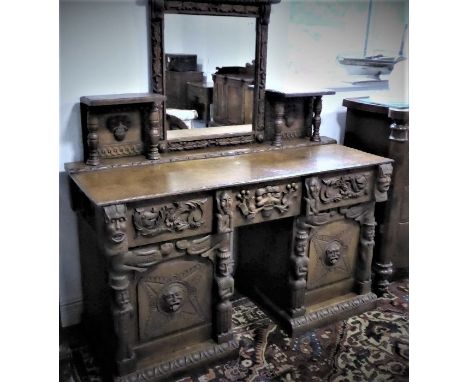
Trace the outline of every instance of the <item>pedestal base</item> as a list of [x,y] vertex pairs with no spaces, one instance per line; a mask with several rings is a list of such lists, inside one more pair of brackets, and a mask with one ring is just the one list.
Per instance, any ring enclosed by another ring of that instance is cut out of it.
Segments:
[[151,382],[167,380],[171,380],[178,376],[186,373],[191,370],[224,360],[238,357],[239,353],[239,344],[237,340],[233,339],[221,344],[217,344],[213,341],[207,341],[187,348],[174,354],[172,357],[167,357],[164,362],[157,363],[148,367],[143,367],[136,371],[127,375],[114,378],[114,382],[127,382],[142,381]]
[[263,306],[268,310],[279,320],[289,335],[294,337],[300,335],[305,332],[351,316],[356,315],[376,307],[377,296],[373,293],[368,293],[361,295],[352,293],[315,305],[307,307],[304,315],[293,318],[284,310],[280,308],[269,299],[269,298],[256,287],[255,292],[261,301]]

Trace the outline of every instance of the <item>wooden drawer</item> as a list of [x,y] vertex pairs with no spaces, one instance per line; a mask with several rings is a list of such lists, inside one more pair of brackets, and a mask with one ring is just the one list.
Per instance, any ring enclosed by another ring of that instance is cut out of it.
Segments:
[[129,247],[133,247],[158,242],[176,239],[201,234],[210,233],[212,228],[213,201],[211,195],[199,195],[192,197],[183,197],[174,202],[143,202],[128,206],[127,213],[127,221],[132,222],[129,226],[128,231],[128,241]]
[[313,214],[314,212],[322,211],[334,208],[357,204],[373,200],[374,196],[375,178],[375,171],[368,169],[366,170],[355,171],[329,175],[311,177],[306,179],[306,214]]
[[273,220],[298,215],[300,212],[300,207],[302,191],[302,186],[299,178],[285,182],[267,183],[258,185],[242,187],[232,191],[234,226],[239,226]]

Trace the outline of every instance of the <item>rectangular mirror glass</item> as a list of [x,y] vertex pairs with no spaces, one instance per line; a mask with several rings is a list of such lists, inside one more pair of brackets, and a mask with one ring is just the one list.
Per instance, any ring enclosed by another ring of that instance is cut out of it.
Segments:
[[255,18],[239,17],[166,14],[164,26],[165,72],[166,81],[165,85],[167,136],[168,140],[214,136],[228,136],[234,134],[252,132],[252,126],[254,95],[254,75],[255,41],[256,37]]

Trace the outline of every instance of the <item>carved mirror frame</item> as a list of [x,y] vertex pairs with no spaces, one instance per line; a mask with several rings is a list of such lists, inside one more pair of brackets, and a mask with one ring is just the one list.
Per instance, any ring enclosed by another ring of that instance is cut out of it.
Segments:
[[264,142],[265,116],[265,92],[267,53],[268,29],[271,8],[271,4],[278,3],[282,0],[193,0],[189,1],[163,0],[149,0],[150,10],[151,55],[151,72],[152,92],[164,95],[165,91],[164,30],[164,14],[173,14],[203,15],[222,16],[256,17],[255,73],[254,102],[252,128],[252,132],[248,133],[223,136],[204,136],[168,141],[165,105],[163,105],[163,111],[161,139],[159,145],[160,151],[175,151],[216,146],[222,146],[249,143],[255,141]]

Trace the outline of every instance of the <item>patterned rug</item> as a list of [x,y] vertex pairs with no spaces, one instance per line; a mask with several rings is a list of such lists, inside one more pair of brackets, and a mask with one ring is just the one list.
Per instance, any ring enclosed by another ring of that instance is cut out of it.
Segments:
[[[392,283],[388,294],[378,300],[377,308],[372,310],[306,333],[294,339],[289,338],[259,307],[245,297],[235,302],[233,319],[235,328],[235,334],[240,343],[240,355],[239,359],[220,364],[177,380],[177,382],[220,382],[247,381],[251,382],[278,381],[284,382],[293,381],[347,381],[407,381],[409,372],[409,348],[408,317],[409,291],[408,280]],[[84,343],[72,345],[72,372],[69,381],[92,382],[103,382],[99,369]]]

